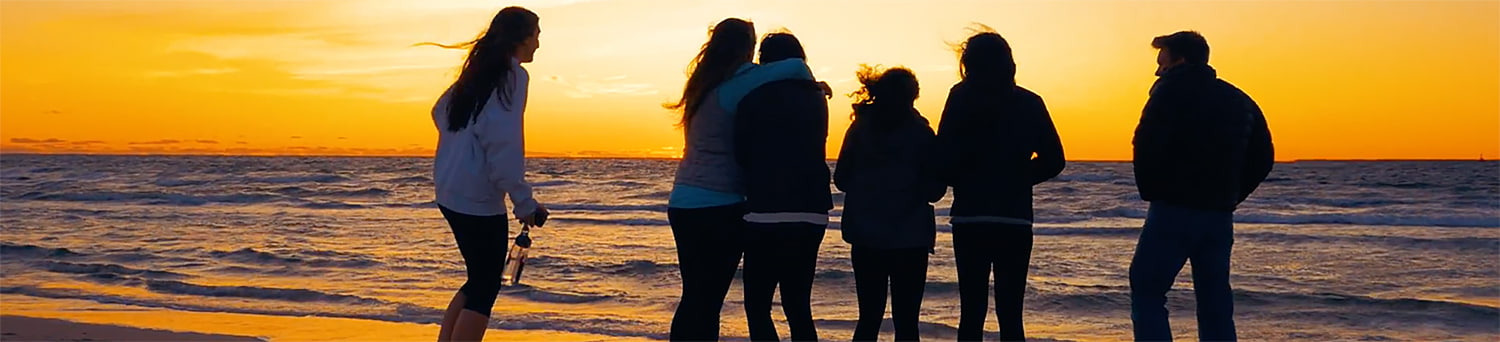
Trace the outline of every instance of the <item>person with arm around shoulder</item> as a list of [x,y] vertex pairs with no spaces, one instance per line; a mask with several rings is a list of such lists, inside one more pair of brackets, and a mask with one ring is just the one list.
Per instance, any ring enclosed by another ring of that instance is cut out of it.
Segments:
[[[742,278],[745,314],[751,341],[774,341],[780,339],[770,315],[774,297],[779,286],[781,303],[793,341],[815,341],[819,339],[812,315],[811,297],[819,250],[826,231],[832,203],[826,152],[828,116],[826,91],[812,77],[804,62],[806,58],[800,41],[788,31],[767,34],[760,46],[760,68],[733,83],[744,83],[750,90],[737,102],[735,118],[735,156],[742,169],[747,210]],[[795,75],[784,74],[781,70],[794,71]]]
[[720,312],[738,267],[742,252],[741,239],[745,209],[739,168],[732,156],[732,120],[717,96],[720,86],[751,62],[755,41],[754,25],[742,19],[729,18],[721,21],[710,30],[709,38],[689,64],[689,73],[681,99],[665,107],[682,112],[679,126],[684,132],[684,153],[677,170],[668,202],[668,217],[677,251],[682,293],[671,323],[669,338],[673,341],[711,341],[719,339]]
[[684,154],[677,168],[668,202],[668,217],[677,251],[682,285],[682,295],[672,320],[669,336],[672,341],[704,341],[719,339],[719,319],[725,297],[731,286],[744,250],[743,233],[746,210],[743,171],[737,160],[735,144],[736,111],[740,100],[761,84],[787,78],[811,77],[811,72],[799,58],[761,65],[752,64],[756,41],[753,23],[741,19],[726,18],[710,29],[709,38],[689,64],[688,76],[681,99],[664,107],[682,112],[679,126],[684,132]]

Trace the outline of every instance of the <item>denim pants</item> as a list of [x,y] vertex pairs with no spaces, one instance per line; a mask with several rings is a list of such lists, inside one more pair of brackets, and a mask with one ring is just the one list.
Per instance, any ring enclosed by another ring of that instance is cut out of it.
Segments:
[[1130,266],[1131,306],[1134,336],[1137,341],[1171,341],[1172,337],[1166,306],[1166,295],[1185,263],[1191,260],[1194,291],[1196,297],[1200,341],[1236,341],[1236,334],[1233,319],[1233,293],[1229,282],[1231,253],[1233,242],[1233,212],[1201,210],[1157,202],[1152,202]]

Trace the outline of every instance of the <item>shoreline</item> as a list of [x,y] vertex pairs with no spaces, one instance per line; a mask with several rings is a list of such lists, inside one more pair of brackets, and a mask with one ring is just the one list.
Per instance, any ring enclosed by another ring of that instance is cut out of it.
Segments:
[[[240,154],[180,153],[89,153],[67,152],[5,151],[0,151],[0,155],[11,156],[68,156],[91,157],[178,157],[201,158],[205,157],[266,158],[362,158],[377,159],[392,158],[396,159],[419,158],[432,158],[431,154],[404,155],[400,154],[385,155],[369,154],[294,154],[262,153]],[[1370,163],[1391,162],[1500,162],[1496,159],[1419,158],[1301,158],[1299,159],[1276,160],[1275,164],[1346,162]],[[670,157],[611,155],[592,156],[548,153],[527,154],[526,159],[575,160],[629,160],[652,161],[679,161],[681,157]],[[1067,162],[1082,163],[1132,163],[1129,159],[1112,160],[1108,159],[1068,159]],[[836,158],[828,158],[829,162],[836,161]]]

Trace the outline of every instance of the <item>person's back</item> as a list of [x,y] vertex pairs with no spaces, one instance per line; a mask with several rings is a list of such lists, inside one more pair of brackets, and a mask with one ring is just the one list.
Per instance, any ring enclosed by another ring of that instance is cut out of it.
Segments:
[[1269,131],[1265,129],[1265,119],[1257,105],[1247,94],[1216,76],[1216,71],[1206,64],[1191,64],[1176,67],[1164,73],[1154,86],[1134,139],[1135,151],[1134,165],[1137,184],[1144,201],[1160,201],[1191,208],[1209,210],[1232,210],[1252,192],[1265,177],[1262,173],[1270,169]]
[[953,215],[958,222],[972,217],[980,220],[1005,218],[1017,223],[1030,224],[1033,218],[1032,187],[1059,174],[1065,166],[1061,144],[1051,119],[1040,96],[1020,86],[1000,85],[988,87],[968,82],[960,82],[952,88],[938,134],[944,154],[949,158],[943,178],[954,188]]
[[890,309],[896,341],[915,340],[919,336],[918,325],[929,254],[933,251],[935,232],[933,207],[928,203],[940,200],[947,188],[938,181],[932,160],[935,136],[928,123],[912,105],[921,91],[915,74],[902,66],[884,70],[863,65],[856,75],[863,87],[854,92],[853,121],[844,138],[835,172],[835,185],[846,194],[840,228],[844,240],[850,244],[850,262],[853,268],[859,313],[853,337],[857,341],[872,341],[877,339],[886,309],[887,292],[889,288]]
[[735,127],[736,159],[741,168],[747,207],[751,215],[774,213],[810,213],[825,216],[832,206],[829,184],[830,174],[826,161],[826,144],[828,121],[827,103],[816,81],[803,79],[790,79],[764,84],[752,91],[740,101]]
[[[789,59],[761,65],[747,63],[737,66],[735,72],[720,84],[707,92],[693,120],[685,125],[684,154],[675,175],[673,196],[669,200],[669,206],[698,206],[699,199],[698,192],[710,191],[718,194],[709,197],[717,205],[741,202],[745,194],[743,168],[738,162],[735,134],[739,108],[751,91],[758,89],[765,83],[781,80],[811,80],[811,72],[802,59]],[[699,191],[684,191],[684,187]]]
[[994,274],[995,306],[1002,340],[1024,340],[1023,307],[1033,239],[1033,220],[1032,187],[1058,175],[1066,165],[1063,148],[1056,129],[1040,96],[1015,84],[1016,66],[1009,43],[996,32],[981,32],[969,38],[962,47],[960,72],[964,79],[950,90],[937,134],[943,181],[953,187],[954,197],[950,213],[956,266],[960,285],[961,313],[958,340],[980,340],[988,312],[990,275]]
[[744,304],[751,340],[780,340],[770,314],[775,290],[780,287],[782,305],[793,341],[814,341],[818,338],[811,311],[811,291],[816,269],[817,253],[824,236],[832,203],[825,149],[827,131],[828,111],[822,90],[814,80],[793,79],[767,83],[748,93],[739,104],[735,127],[736,158],[743,171],[746,199],[746,244],[743,270]]
[[1141,197],[1150,204],[1129,271],[1134,335],[1137,340],[1150,341],[1170,340],[1172,336],[1165,300],[1183,266],[1191,261],[1200,340],[1231,341],[1237,338],[1233,315],[1233,293],[1229,279],[1233,239],[1233,212],[1271,171],[1275,154],[1263,113],[1248,95],[1219,78],[1208,62],[1209,49],[1205,39],[1195,32],[1185,31],[1155,38],[1151,45],[1160,50],[1157,59],[1159,80],[1154,84],[1134,136],[1134,172]]
[[882,119],[856,120],[849,128],[836,166],[835,185],[845,193],[844,206],[840,227],[844,240],[853,245],[882,249],[920,248],[932,249],[935,238],[934,207],[930,204],[940,199],[946,192],[946,187],[938,180],[932,159],[937,139],[928,121],[911,108],[892,108],[888,110],[910,112],[895,115],[886,122],[875,122]]

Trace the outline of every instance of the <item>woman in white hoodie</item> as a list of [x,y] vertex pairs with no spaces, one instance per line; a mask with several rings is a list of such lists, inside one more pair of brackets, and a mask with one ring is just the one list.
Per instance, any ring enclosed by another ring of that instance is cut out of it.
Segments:
[[547,210],[533,198],[531,185],[525,180],[523,121],[529,75],[520,63],[530,63],[539,44],[538,16],[534,12],[518,7],[508,7],[499,11],[486,31],[473,41],[447,48],[469,48],[469,54],[459,77],[437,102],[432,112],[439,137],[434,164],[437,205],[450,225],[467,270],[468,279],[452,299],[442,319],[439,341],[480,341],[487,327],[491,310],[499,290],[508,241],[508,228],[504,200],[509,196],[515,216],[524,224],[538,225],[544,222]]

